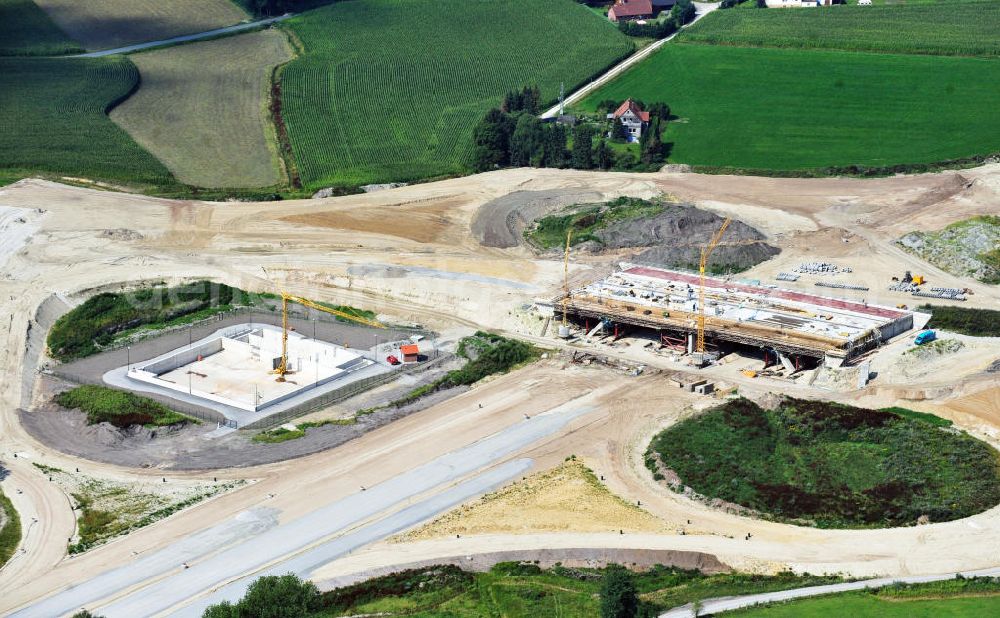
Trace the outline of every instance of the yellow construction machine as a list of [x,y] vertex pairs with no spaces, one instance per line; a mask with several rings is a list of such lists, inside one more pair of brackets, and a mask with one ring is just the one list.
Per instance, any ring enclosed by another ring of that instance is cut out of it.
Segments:
[[707,245],[703,246],[701,250],[699,266],[699,294],[697,328],[697,337],[696,352],[702,355],[705,351],[705,275],[707,263],[710,256],[713,251],[719,243],[724,233],[731,222],[731,218],[727,217]]

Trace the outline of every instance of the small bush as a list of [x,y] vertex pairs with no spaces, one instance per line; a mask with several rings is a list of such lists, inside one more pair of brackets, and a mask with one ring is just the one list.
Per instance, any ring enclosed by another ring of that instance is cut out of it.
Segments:
[[416,388],[411,392],[392,402],[393,406],[405,405],[434,392],[446,388],[473,384],[491,375],[505,373],[517,366],[538,358],[540,351],[532,345],[522,341],[506,338],[495,334],[479,331],[473,336],[464,338],[458,343],[457,354],[470,359],[462,368],[451,371],[434,382]]
[[284,427],[280,427],[275,429],[261,432],[253,436],[252,441],[264,443],[279,443],[303,437],[306,432],[302,429],[290,430]]

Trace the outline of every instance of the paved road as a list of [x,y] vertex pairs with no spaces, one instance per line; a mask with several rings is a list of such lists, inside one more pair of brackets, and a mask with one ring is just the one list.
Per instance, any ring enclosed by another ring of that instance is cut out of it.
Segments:
[[111,49],[79,54],[71,57],[91,58],[107,56],[117,54],[125,54],[152,48],[215,37],[226,34],[230,34],[252,29],[288,19],[293,16],[290,12],[280,16],[263,19],[257,21],[243,23],[194,34],[184,35],[161,40],[142,43]]
[[[531,469],[531,459],[518,459],[488,471],[441,493],[350,534],[344,535],[281,564],[239,579],[170,614],[177,618],[200,618],[208,606],[225,601],[235,602],[244,595],[248,586],[255,579],[262,576],[292,573],[307,579],[316,569],[365,545],[388,537],[457,506],[481,494],[494,489]],[[108,618],[118,615],[109,606]]]
[[[591,92],[610,81],[653,53],[663,45],[674,38],[679,32],[658,40],[635,53],[613,67],[596,79],[590,82],[568,96],[564,102],[565,107],[576,103]],[[703,17],[719,7],[719,3],[695,3],[697,13],[693,21],[685,26],[686,28],[695,23]],[[542,119],[555,117],[560,112],[558,104],[541,114]]]
[[[735,597],[728,597],[704,600],[698,615],[714,615],[721,612],[729,611],[761,604],[787,601],[802,598],[837,593],[884,587],[898,582],[907,583],[922,583],[952,579],[959,573],[946,573],[948,574],[881,578],[837,584],[801,588],[783,591]],[[671,610],[660,615],[659,618],[691,618],[695,615],[691,603]],[[961,572],[964,577],[988,576],[993,577],[1000,576],[1000,567],[981,570]]]
[[[260,514],[242,513],[226,525],[245,529],[251,519],[258,528],[241,534],[241,540],[219,550],[232,535],[215,525],[200,542],[161,550],[128,567],[104,572],[10,615],[19,618],[45,618],[69,613],[82,607],[99,608],[98,613],[109,618],[149,616],[172,611],[194,600],[205,605],[223,598],[238,598],[252,579],[267,571],[307,573],[333,558],[430,517],[527,470],[531,460],[517,459],[446,490],[451,484],[499,462],[527,446],[561,430],[568,422],[592,410],[588,407],[567,405],[509,426],[499,432],[348,497],[324,504],[317,495],[318,508],[305,516],[276,526],[262,526]],[[329,541],[330,536],[349,530],[431,491],[438,495],[373,524]],[[112,590],[118,592],[135,586],[129,594],[99,606]],[[188,569],[180,567],[186,561]]]

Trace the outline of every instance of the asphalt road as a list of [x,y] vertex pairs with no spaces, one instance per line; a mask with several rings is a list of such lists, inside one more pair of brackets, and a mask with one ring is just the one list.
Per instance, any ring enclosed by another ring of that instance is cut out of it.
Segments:
[[[260,520],[262,515],[244,512],[225,525],[240,528],[239,541],[231,542],[232,532],[217,525],[202,533],[205,542],[176,544],[125,567],[107,571],[11,614],[18,618],[45,618],[70,613],[84,606],[108,618],[129,618],[177,611],[189,602],[201,603],[181,615],[197,615],[197,608],[224,598],[239,598],[251,580],[265,572],[291,572],[306,573],[341,554],[419,522],[523,472],[532,464],[528,459],[512,461],[451,488],[451,484],[499,462],[527,446],[558,431],[575,418],[590,411],[589,407],[565,406],[514,424],[499,432],[345,498],[324,504],[317,495],[318,508],[305,516],[276,526],[248,529],[246,519]],[[439,492],[434,497],[377,522],[331,540],[331,536],[351,529],[429,492]],[[129,588],[131,592],[108,603],[109,591],[120,592]]]
[[[359,548],[397,533],[470,500],[476,496],[494,489],[530,469],[533,462],[529,459],[517,459],[501,465],[443,492],[350,534],[338,537],[279,565],[244,577],[214,591],[210,594],[170,614],[179,618],[200,618],[208,606],[227,600],[233,602],[241,598],[252,581],[262,576],[292,573],[308,579],[312,572],[326,564]],[[109,618],[118,614],[108,613]]]
[[[807,587],[782,591],[735,597],[711,599],[703,601],[699,613],[695,614],[691,604],[678,607],[660,615],[659,618],[691,618],[697,615],[705,616],[767,603],[774,603],[815,596],[883,587],[899,582],[904,583],[923,583],[953,579],[958,573],[946,573],[948,574],[881,578],[837,584]],[[992,568],[983,570],[963,572],[960,574],[966,577],[988,576],[993,577],[1000,575],[1000,568]]]
[[194,34],[184,35],[161,40],[142,43],[116,48],[75,55],[72,57],[91,58],[100,57],[118,54],[125,54],[152,48],[216,37],[227,34],[231,34],[253,29],[290,18],[293,14],[287,13],[277,17],[268,18],[252,22],[243,23]]

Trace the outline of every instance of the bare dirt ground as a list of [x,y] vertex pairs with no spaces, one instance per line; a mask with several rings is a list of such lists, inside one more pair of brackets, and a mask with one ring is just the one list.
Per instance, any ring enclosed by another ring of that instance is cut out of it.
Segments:
[[[653,432],[711,402],[666,385],[662,376],[628,377],[623,373],[551,362],[493,381],[329,450],[287,462],[230,471],[169,473],[178,478],[257,478],[258,482],[195,507],[73,560],[65,560],[65,539],[72,536],[75,520],[64,492],[42,476],[30,461],[139,479],[165,473],[85,462],[36,440],[21,423],[22,378],[33,371],[34,356],[25,367],[25,348],[37,308],[49,296],[147,279],[169,281],[204,276],[247,289],[272,289],[260,266],[289,293],[364,307],[436,329],[493,328],[557,347],[563,344],[538,336],[540,321],[525,317],[534,296],[551,296],[562,287],[562,262],[537,258],[522,247],[484,247],[479,238],[511,236],[506,215],[473,234],[473,222],[489,202],[517,191],[649,196],[664,192],[718,213],[730,214],[761,230],[783,253],[745,274],[769,282],[778,271],[805,261],[832,261],[854,268],[853,279],[870,285],[871,291],[843,295],[889,305],[915,302],[908,296],[884,291],[891,277],[907,270],[928,275],[933,285],[974,288],[967,306],[998,307],[1000,290],[935,269],[892,245],[894,239],[918,225],[936,229],[974,214],[1000,214],[1000,165],[956,172],[880,179],[786,179],[680,174],[616,174],[553,170],[509,170],[361,195],[280,203],[209,203],[156,199],[28,180],[0,189],[0,206],[44,211],[32,219],[33,232],[6,243],[0,273],[0,339],[0,453],[12,472],[3,487],[28,525],[22,547],[27,552],[4,568],[0,583],[0,612],[97,571],[128,563],[133,554],[164,546],[255,505],[273,506],[286,522],[316,508],[309,496],[341,496],[496,431],[522,417],[573,401],[589,410],[563,433],[522,453],[535,461],[535,471],[550,469],[574,453],[605,478],[608,490],[690,534],[547,533],[486,535],[372,546],[328,566],[330,576],[401,563],[481,552],[591,547],[701,551],[737,568],[766,571],[783,568],[856,574],[932,573],[995,566],[1000,538],[1000,508],[952,523],[879,531],[837,531],[804,529],[729,515],[661,490],[642,465],[642,454]],[[741,377],[731,366],[708,370],[749,395],[772,391],[884,404],[935,406],[960,426],[988,436],[1000,420],[996,397],[997,379],[977,363],[941,363],[930,376],[912,378],[885,371],[864,392],[821,393],[803,384]],[[671,362],[634,346],[601,349],[602,353],[678,370]],[[574,256],[571,276],[583,280],[608,264]],[[804,278],[791,286],[815,292],[814,281]]]
[[536,474],[482,497],[478,502],[463,507],[400,537],[398,541],[407,542],[460,535],[479,534],[524,534],[536,532],[600,532],[615,531],[667,533],[675,531],[653,515],[634,504],[628,503],[609,492],[600,480],[579,460],[574,458],[550,470]]

